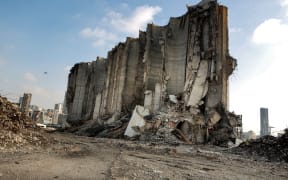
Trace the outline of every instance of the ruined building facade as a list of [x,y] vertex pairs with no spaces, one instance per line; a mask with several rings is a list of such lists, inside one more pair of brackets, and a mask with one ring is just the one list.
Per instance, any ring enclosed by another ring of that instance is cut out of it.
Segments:
[[19,102],[19,107],[20,111],[26,114],[27,115],[29,115],[29,110],[32,97],[32,94],[30,93],[24,93],[23,97],[20,97]]
[[[116,121],[123,112],[132,111],[136,105],[141,105],[148,109],[154,114],[160,111],[165,111],[165,103],[169,101],[169,97],[176,97],[177,102],[181,102],[182,110],[189,114],[193,122],[192,124],[201,126],[205,124],[211,128],[223,119],[223,111],[226,118],[229,117],[228,108],[229,96],[228,98],[229,78],[238,63],[229,53],[228,42],[228,16],[227,7],[220,5],[214,0],[203,1],[196,5],[187,7],[187,13],[179,17],[172,17],[166,26],[158,26],[154,24],[148,24],[145,32],[139,32],[139,38],[127,38],[124,43],[120,43],[108,52],[108,58],[98,57],[96,61],[76,64],[70,71],[66,98],[66,103],[68,114],[68,122],[71,123],[93,119],[100,123],[110,123]],[[228,123],[231,128],[241,127],[240,119],[234,121],[230,118]],[[202,121],[197,124],[196,119],[200,117]]]

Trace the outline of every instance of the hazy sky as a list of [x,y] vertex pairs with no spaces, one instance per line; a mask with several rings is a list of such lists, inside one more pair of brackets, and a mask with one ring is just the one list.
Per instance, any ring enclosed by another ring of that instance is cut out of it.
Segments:
[[[186,4],[196,4],[198,0],[150,0],[146,1],[126,0],[19,0],[0,0],[0,94],[5,95],[15,102],[25,91],[33,94],[32,103],[51,109],[55,104],[63,101],[70,67],[77,62],[95,60],[97,55],[106,57],[108,51],[119,41],[124,41],[127,36],[137,37],[139,28],[145,31],[146,24],[152,22],[159,25],[166,25],[170,16],[180,16],[186,12]],[[253,130],[259,133],[260,120],[259,107],[269,107],[270,125],[276,127],[276,130],[288,127],[288,119],[286,115],[288,99],[288,70],[288,58],[288,0],[220,0],[221,4],[228,6],[229,10],[230,44],[230,54],[238,59],[238,67],[230,79],[230,110],[243,115],[244,131]]]

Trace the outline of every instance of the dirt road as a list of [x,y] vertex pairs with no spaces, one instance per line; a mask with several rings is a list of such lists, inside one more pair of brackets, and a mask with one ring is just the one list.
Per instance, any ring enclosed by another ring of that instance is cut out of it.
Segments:
[[31,149],[31,147],[26,147],[19,151],[15,152],[0,152],[0,179],[68,179],[198,179],[262,179],[288,179],[288,165],[284,164],[250,160],[226,153],[222,151],[224,149],[207,146],[193,146],[181,145],[177,146],[159,145],[154,145],[130,141],[107,139],[100,139],[76,136],[69,134],[54,133],[49,135],[50,138],[54,138],[57,143],[48,146],[44,148]]

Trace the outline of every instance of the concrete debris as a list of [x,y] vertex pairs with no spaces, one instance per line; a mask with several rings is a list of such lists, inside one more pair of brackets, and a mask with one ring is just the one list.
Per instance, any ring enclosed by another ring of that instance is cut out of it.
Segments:
[[253,158],[277,162],[284,162],[288,163],[288,129],[286,129],[284,134],[282,136],[278,137],[271,136],[267,135],[257,139],[248,140],[248,141],[242,143],[237,147],[232,149],[231,152],[245,156],[253,157]]
[[0,129],[14,132],[18,132],[22,129],[32,127],[36,124],[31,120],[31,118],[26,115],[26,112],[23,112],[19,111],[18,106],[8,101],[7,98],[0,96]]
[[174,95],[169,95],[169,100],[174,103],[176,103],[174,104],[178,103],[177,97]]
[[[187,12],[183,16],[170,18],[169,23],[165,26],[158,26],[152,23],[147,25],[146,31],[139,31],[139,38],[127,38],[125,42],[120,43],[108,52],[107,58],[97,57],[97,61],[76,64],[70,71],[65,101],[68,113],[67,122],[75,126],[92,121],[93,127],[87,127],[90,133],[95,128],[94,136],[101,134],[107,130],[108,134],[113,136],[109,124],[122,123],[121,129],[128,124],[120,121],[120,117],[132,115],[131,119],[125,134],[129,137],[139,136],[143,139],[154,139],[146,137],[162,136],[161,130],[176,137],[187,143],[210,143],[227,146],[229,141],[233,142],[241,136],[242,128],[241,116],[228,112],[228,105],[229,77],[237,66],[237,61],[229,55],[228,36],[228,12],[227,7],[220,5],[215,0],[206,0],[196,5],[187,7]],[[149,110],[149,115],[139,114],[139,107]],[[81,125],[81,134],[85,134],[85,131]],[[98,132],[100,127],[105,130]],[[122,137],[123,131],[118,133]]]
[[15,104],[7,100],[7,98],[0,96],[0,150],[3,151],[13,149],[21,148],[25,145],[41,146],[46,144],[51,141],[45,137],[35,130],[37,130],[36,123],[31,118],[27,116],[25,111],[22,112],[22,109]]
[[129,137],[133,137],[137,135],[140,135],[141,132],[140,132],[143,127],[144,129],[145,123],[144,117],[150,115],[149,109],[145,109],[144,107],[140,106],[136,106],[134,110],[131,118],[129,122],[128,127],[127,127],[124,135],[128,136]]
[[208,124],[211,128],[212,127],[216,124],[218,123],[221,118],[220,114],[216,111],[214,110],[212,110],[208,112]]
[[235,141],[234,142],[230,141],[228,143],[228,148],[232,148],[237,147],[242,143],[243,143],[243,140],[241,139],[235,139]]

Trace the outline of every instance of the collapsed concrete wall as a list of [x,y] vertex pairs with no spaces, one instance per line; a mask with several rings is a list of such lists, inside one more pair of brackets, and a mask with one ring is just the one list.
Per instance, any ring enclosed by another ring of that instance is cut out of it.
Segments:
[[100,107],[100,116],[106,115],[110,116],[110,122],[117,120],[120,116],[122,111],[129,110],[133,109],[136,104],[143,104],[143,77],[144,65],[142,60],[144,51],[145,43],[145,39],[141,38],[127,38],[126,43],[120,43],[112,50],[108,53],[107,68],[107,77],[105,83],[105,87],[102,93],[103,98],[102,99]]
[[139,38],[128,38],[124,43],[120,43],[109,52],[107,59],[99,59],[91,63],[83,63],[77,64],[71,69],[66,96],[66,102],[68,113],[68,122],[75,122],[92,119],[101,124],[108,124],[116,121],[125,113],[132,112],[136,105],[142,105],[154,115],[163,112],[173,114],[178,117],[185,117],[176,127],[183,130],[184,126],[189,127],[182,135],[193,135],[200,143],[212,133],[218,142],[222,136],[216,133],[223,131],[236,135],[241,125],[241,117],[228,112],[228,85],[229,77],[237,65],[236,60],[229,55],[228,40],[228,15],[227,8],[218,4],[216,0],[205,0],[194,6],[187,6],[188,12],[180,17],[171,18],[166,26],[158,26],[154,24],[148,24],[146,32],[139,32]]
[[79,63],[75,65],[70,71],[65,99],[68,116],[67,121],[71,123],[76,122],[83,120],[87,120],[93,118],[93,115],[98,96],[102,91],[104,87],[104,83],[106,78],[106,60],[98,57],[97,60],[90,63]]

